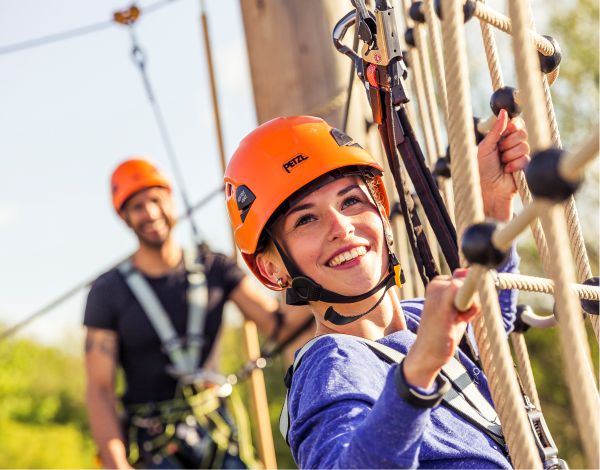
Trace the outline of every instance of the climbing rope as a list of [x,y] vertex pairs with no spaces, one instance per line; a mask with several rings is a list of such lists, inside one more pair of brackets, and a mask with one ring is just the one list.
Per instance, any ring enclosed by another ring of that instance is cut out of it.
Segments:
[[[21,42],[0,47],[0,55],[21,51],[60,42],[90,34],[114,27],[114,18],[111,20],[103,21],[80,27],[70,30],[28,40]],[[146,14],[156,11],[169,4],[175,3],[178,0],[159,0],[152,4],[144,6],[143,11]],[[138,13],[141,11],[138,8]]]
[[[468,224],[483,220],[483,210],[480,188],[470,102],[468,84],[468,71],[466,61],[466,47],[463,30],[462,9],[456,0],[444,0],[442,5],[444,19],[442,25],[446,87],[453,92],[448,93],[448,131],[452,160],[452,176],[455,199],[455,213],[459,240]],[[512,365],[510,351],[504,337],[497,295],[491,278],[484,270],[473,267],[470,271],[474,273],[473,277],[483,280],[479,286],[483,315],[473,325],[484,369],[489,380],[492,397],[502,424],[507,444],[514,466],[518,468],[541,468],[541,463],[536,451],[536,447],[522,403],[520,391]]]
[[[564,351],[569,351],[569,357],[563,356],[565,363],[565,373],[571,395],[576,421],[580,430],[585,454],[589,465],[597,466],[600,459],[598,446],[599,428],[597,417],[600,410],[600,405],[590,361],[590,353],[580,312],[577,301],[568,288],[575,278],[572,257],[563,248],[569,244],[565,231],[559,229],[566,225],[564,213],[555,207],[542,213],[540,219],[545,232],[552,263],[551,277],[555,283],[555,310],[560,320],[559,336]],[[515,0],[509,0],[509,10],[513,28],[513,46],[517,75],[523,99],[524,116],[529,133],[532,151],[547,149],[551,146],[550,124],[542,106],[545,99],[536,54],[527,41],[528,31],[531,20],[527,6],[522,2]]]
[[[493,273],[495,285],[499,289],[516,289],[524,291],[536,292],[550,294],[554,294],[554,281],[543,278],[512,273]],[[600,286],[594,286],[572,283],[571,288],[575,295],[580,299],[584,299],[596,301],[600,301]]]

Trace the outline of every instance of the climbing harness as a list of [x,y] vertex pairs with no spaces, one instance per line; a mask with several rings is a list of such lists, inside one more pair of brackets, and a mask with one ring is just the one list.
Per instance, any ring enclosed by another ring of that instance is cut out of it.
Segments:
[[163,402],[126,406],[123,422],[129,450],[128,459],[133,463],[158,464],[165,460],[180,467],[193,468],[228,468],[226,461],[232,459],[237,462],[236,468],[240,468],[240,459],[244,466],[252,467],[256,466],[248,419],[239,395],[226,380],[218,374],[202,371],[189,375],[182,381],[178,390],[177,398]]
[[[130,259],[120,264],[118,269],[151,322],[172,364],[167,368],[167,372],[178,380],[177,398],[165,402],[137,405],[126,407],[127,434],[130,447],[130,460],[135,463],[141,458],[150,458],[154,461],[168,459],[187,459],[200,468],[220,468],[225,458],[239,456],[246,465],[253,463],[253,452],[244,409],[239,398],[228,381],[218,374],[198,368],[201,361],[201,349],[205,341],[204,334],[208,291],[203,267],[196,250],[184,251],[184,263],[188,282],[187,297],[188,309],[186,334],[184,338],[179,337],[158,297],[141,273],[135,269]],[[142,442],[143,449],[139,449],[138,442]]]
[[[457,359],[453,358],[442,370],[442,374],[450,385],[442,400],[442,405],[451,409],[482,431],[502,448],[505,449],[505,444],[499,419],[494,409],[486,399],[481,394],[464,367]],[[289,446],[288,436],[290,425],[290,419],[288,407],[289,390],[292,384],[293,375],[300,366],[304,356],[316,342],[325,337],[354,338],[366,346],[381,359],[391,364],[403,362],[405,355],[394,349],[379,343],[363,338],[340,334],[328,334],[313,338],[301,348],[296,357],[285,378],[285,383],[288,391],[284,400],[283,408],[280,417],[280,431]]]
[[130,258],[117,267],[132,292],[151,322],[161,341],[164,350],[171,360],[173,368],[169,370],[170,375],[177,377],[192,373],[198,368],[201,359],[200,352],[205,340],[203,335],[208,295],[208,290],[202,264],[198,264],[195,252],[184,251],[184,263],[187,275],[188,284],[187,295],[188,310],[187,321],[187,331],[184,339],[179,337],[168,315],[154,291],[142,274],[133,265]]

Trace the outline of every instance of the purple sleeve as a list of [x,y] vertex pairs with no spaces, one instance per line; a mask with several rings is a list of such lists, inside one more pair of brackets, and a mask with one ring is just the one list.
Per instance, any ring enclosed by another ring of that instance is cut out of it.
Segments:
[[418,466],[423,435],[430,420],[431,409],[418,409],[398,396],[393,377],[397,365],[392,366],[387,375],[376,369],[386,366],[371,353],[367,347],[357,342],[343,344],[343,348],[332,347],[330,339],[325,338],[315,344],[294,376],[289,402],[292,421],[289,437],[290,447],[299,468],[414,468]]
[[[518,289],[503,289],[499,291],[499,301],[503,319],[504,328],[508,335],[513,330],[516,317],[516,312],[518,293]],[[519,268],[520,258],[516,248],[516,244],[513,243],[507,260],[502,265],[498,267],[497,271],[504,273],[519,273]]]

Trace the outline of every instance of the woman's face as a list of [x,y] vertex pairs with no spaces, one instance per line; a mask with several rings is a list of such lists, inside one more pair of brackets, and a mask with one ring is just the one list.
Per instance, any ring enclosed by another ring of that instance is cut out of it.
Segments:
[[372,200],[362,179],[356,176],[348,176],[332,182],[313,192],[297,202],[275,223],[274,230],[276,238],[303,273],[325,288],[344,295],[358,295],[374,287],[381,279],[388,267],[388,255],[384,240],[383,224],[376,206]]

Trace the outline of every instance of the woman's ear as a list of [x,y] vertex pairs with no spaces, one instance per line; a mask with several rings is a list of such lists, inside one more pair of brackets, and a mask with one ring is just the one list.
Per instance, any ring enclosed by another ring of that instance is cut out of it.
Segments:
[[276,256],[268,250],[256,255],[256,264],[261,274],[275,284],[279,284],[278,279],[285,281],[290,278],[283,264],[278,255]]

